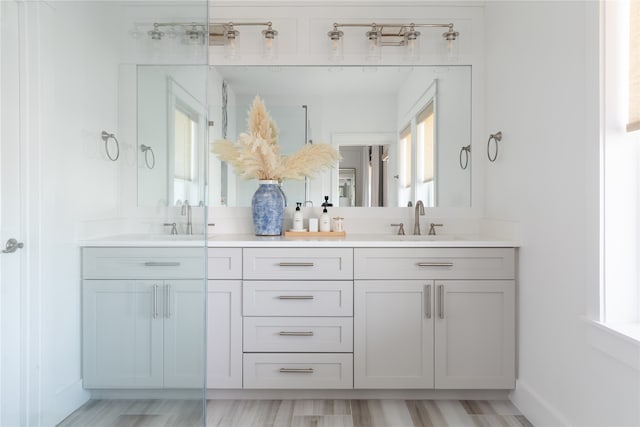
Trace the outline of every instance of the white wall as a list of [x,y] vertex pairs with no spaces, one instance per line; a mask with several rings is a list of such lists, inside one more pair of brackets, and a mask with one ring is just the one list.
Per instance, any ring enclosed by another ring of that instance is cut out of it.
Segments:
[[588,327],[581,317],[587,312],[587,298],[598,285],[598,143],[598,27],[597,2],[492,2],[486,5],[487,75],[486,100],[487,134],[501,129],[503,137],[497,162],[487,165],[485,188],[486,217],[518,221],[521,227],[522,247],[519,252],[519,352],[519,380],[512,398],[534,425],[613,426],[640,426],[640,377],[639,372],[595,349],[587,339]]
[[41,216],[38,227],[42,257],[39,269],[41,296],[40,320],[42,341],[40,357],[41,392],[42,400],[42,425],[54,425],[89,397],[82,389],[81,379],[80,254],[76,242],[76,227],[81,220],[113,218],[118,216],[119,164],[106,159],[100,132],[104,130],[118,134],[118,51],[114,46],[115,28],[109,23],[115,17],[112,9],[105,6],[61,3],[53,9],[42,5],[41,48],[42,101],[41,184]]

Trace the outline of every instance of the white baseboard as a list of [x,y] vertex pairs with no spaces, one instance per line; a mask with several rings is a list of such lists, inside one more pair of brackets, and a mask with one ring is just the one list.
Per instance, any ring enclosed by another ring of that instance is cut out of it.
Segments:
[[[251,400],[277,399],[282,400],[305,399],[373,399],[438,400],[504,400],[508,399],[509,390],[427,390],[423,389],[405,390],[390,389],[386,390],[344,389],[330,389],[324,390],[314,389],[208,389],[206,395],[207,399],[218,400],[228,399]],[[144,389],[96,389],[91,391],[91,399],[180,399],[197,400],[203,398],[203,390]]]
[[84,404],[91,398],[90,393],[83,388],[82,379],[56,390],[55,398],[47,412],[52,419],[51,422],[45,422],[44,425],[56,425],[59,423]]
[[532,424],[536,426],[553,427],[569,426],[571,425],[560,412],[528,385],[519,380],[516,383],[516,388],[509,395],[509,399]]
[[267,399],[289,400],[298,399],[389,399],[416,400],[507,400],[509,390],[460,390],[394,389],[336,389],[326,390],[298,389],[294,390],[288,389],[267,389],[221,390],[207,389],[207,399],[219,400],[226,399],[254,399],[258,400]]

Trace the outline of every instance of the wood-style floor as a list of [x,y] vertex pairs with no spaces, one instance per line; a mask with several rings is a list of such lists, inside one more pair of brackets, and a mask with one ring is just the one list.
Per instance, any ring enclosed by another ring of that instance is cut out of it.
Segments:
[[[534,427],[509,401],[407,400],[208,400],[206,410],[206,426],[235,427],[304,427],[308,426],[321,427],[392,427],[476,427]],[[59,426],[64,427],[130,427],[139,426],[150,427],[163,426],[192,427],[203,426],[203,413],[202,402],[189,400],[92,400],[65,419]]]

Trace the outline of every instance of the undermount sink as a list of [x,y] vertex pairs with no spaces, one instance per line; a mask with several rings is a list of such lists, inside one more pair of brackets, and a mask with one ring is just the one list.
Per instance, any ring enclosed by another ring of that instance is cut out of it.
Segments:
[[392,240],[407,241],[454,241],[463,240],[461,237],[453,235],[394,235]]
[[[122,240],[153,241],[193,241],[204,240],[205,236],[202,234],[179,234],[175,235],[167,234],[148,234],[142,233],[140,234],[133,234],[117,236],[117,237]],[[208,236],[209,240],[212,236]]]
[[[204,240],[205,236],[201,234],[180,234],[176,235],[166,234],[152,234],[147,236],[151,240],[158,240],[183,241],[200,240]],[[143,236],[145,235],[140,235]]]

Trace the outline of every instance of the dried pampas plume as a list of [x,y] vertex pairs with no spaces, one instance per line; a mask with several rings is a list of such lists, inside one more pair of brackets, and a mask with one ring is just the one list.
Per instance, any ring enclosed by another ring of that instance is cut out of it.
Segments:
[[295,153],[289,156],[281,156],[278,141],[278,128],[268,113],[264,103],[257,95],[247,116],[248,133],[242,133],[236,144],[228,140],[217,140],[212,147],[212,151],[221,160],[230,164],[242,178],[249,179],[269,180],[302,179],[306,176],[312,176],[323,169],[335,166],[340,159],[338,151],[329,144],[307,144]]

